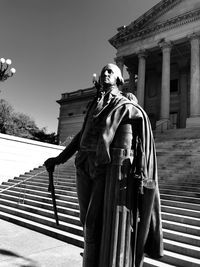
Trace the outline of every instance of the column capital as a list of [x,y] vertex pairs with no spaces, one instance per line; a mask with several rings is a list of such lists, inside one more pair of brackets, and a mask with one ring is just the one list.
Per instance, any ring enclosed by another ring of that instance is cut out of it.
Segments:
[[187,36],[187,37],[190,41],[195,40],[199,40],[200,38],[200,32],[196,32],[198,33],[193,33]]
[[140,52],[139,50],[137,54],[138,58],[145,58],[149,55],[148,54],[146,50],[140,50]]
[[172,42],[171,41],[167,41],[163,40],[163,41],[158,42],[159,47],[163,50],[161,51],[170,51],[172,47]]

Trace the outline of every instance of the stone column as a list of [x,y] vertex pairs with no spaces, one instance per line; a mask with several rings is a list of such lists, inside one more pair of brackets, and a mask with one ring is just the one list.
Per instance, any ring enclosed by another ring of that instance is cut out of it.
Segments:
[[145,83],[146,65],[146,61],[147,53],[144,51],[140,51],[138,54],[139,63],[138,66],[138,74],[137,89],[137,93],[138,103],[142,106],[140,107],[144,107],[144,99],[145,87]]
[[134,94],[136,94],[136,88],[135,79],[136,69],[136,65],[135,67],[134,65],[129,67],[128,66],[127,71],[129,75],[129,89],[128,91]]
[[200,39],[198,34],[191,34],[193,35],[189,36],[191,45],[191,56],[190,85],[190,116],[187,120],[186,125],[187,128],[198,126],[200,126]]
[[124,58],[122,57],[116,57],[115,60],[116,64],[120,69],[123,77],[124,63]]
[[166,119],[164,120],[169,120],[170,108],[170,61],[171,43],[169,42],[163,42],[159,44],[162,50],[163,57],[162,62],[162,75],[161,94],[161,105],[160,118],[161,120]]

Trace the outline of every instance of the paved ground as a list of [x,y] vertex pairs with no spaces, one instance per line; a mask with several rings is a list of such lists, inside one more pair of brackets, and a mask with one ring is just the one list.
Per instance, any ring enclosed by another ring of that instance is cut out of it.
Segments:
[[0,219],[0,267],[81,267],[82,257],[81,259],[80,253],[82,249],[68,244],[66,243],[47,236],[28,229],[5,221]]

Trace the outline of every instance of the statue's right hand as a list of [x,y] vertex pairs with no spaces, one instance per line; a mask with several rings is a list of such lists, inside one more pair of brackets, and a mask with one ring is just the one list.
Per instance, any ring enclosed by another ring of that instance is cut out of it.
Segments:
[[51,158],[47,159],[44,163],[44,164],[48,172],[54,172],[55,167],[56,163],[56,158]]

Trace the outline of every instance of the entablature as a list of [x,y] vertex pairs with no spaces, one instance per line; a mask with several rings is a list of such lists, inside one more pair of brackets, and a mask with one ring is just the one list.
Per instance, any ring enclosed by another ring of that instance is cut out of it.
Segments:
[[197,9],[174,17],[168,20],[155,24],[153,24],[144,28],[139,28],[141,29],[136,30],[130,25],[126,27],[123,27],[120,32],[108,41],[114,46],[114,47],[118,49],[122,46],[127,43],[140,41],[140,40],[148,38],[154,35],[154,36],[162,32],[165,32],[175,28],[178,28],[186,24],[191,23],[195,21],[200,20],[200,9]]

